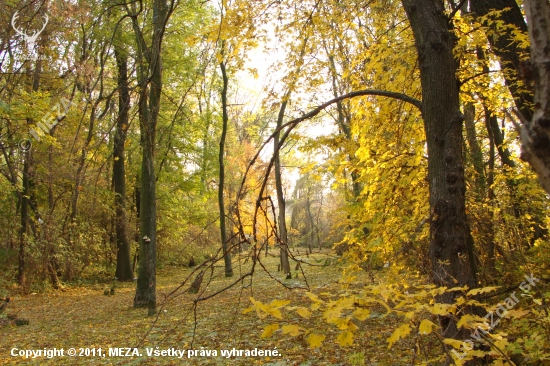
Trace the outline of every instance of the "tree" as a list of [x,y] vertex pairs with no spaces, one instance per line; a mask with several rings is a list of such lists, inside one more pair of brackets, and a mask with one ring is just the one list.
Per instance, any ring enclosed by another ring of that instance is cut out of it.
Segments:
[[[161,55],[162,45],[166,25],[176,5],[174,0],[167,2],[160,0],[154,0],[152,4],[152,37],[149,47],[139,26],[138,15],[143,9],[137,11],[135,2],[132,10],[127,9],[134,31],[138,50],[137,55],[138,72],[140,93],[139,98],[139,114],[141,134],[142,154],[140,201],[140,244],[138,278],[134,303],[134,307],[148,307],[149,316],[156,314],[156,204],[156,183],[154,157],[156,138],[156,131],[160,106],[160,99],[162,92],[162,59]],[[140,6],[144,5],[140,1]]]
[[303,59],[307,43],[307,37],[305,37],[301,44],[301,49],[296,64],[296,69],[293,75],[289,75],[291,80],[287,90],[282,99],[277,118],[273,141],[274,149],[274,165],[275,185],[277,198],[278,214],[278,221],[280,253],[280,260],[281,268],[287,279],[291,278],[288,250],[288,236],[286,220],[286,206],[283,188],[283,184],[281,175],[280,140],[280,130],[282,129],[285,113],[289,100],[296,85],[297,79],[303,65]]
[[[290,267],[288,256],[288,236],[286,222],[286,208],[281,173],[281,165],[279,152],[280,148],[279,146],[280,132],[283,123],[284,115],[288,100],[285,99],[281,104],[277,119],[276,130],[273,142],[274,146],[274,163],[275,185],[277,198],[278,212],[279,243],[280,247],[280,261],[283,272],[288,278],[291,278]],[[285,98],[290,97],[290,90],[285,96]]]
[[115,196],[115,227],[116,233],[117,253],[115,277],[121,281],[133,281],[133,273],[130,255],[130,247],[127,229],[126,196],[125,149],[126,138],[129,126],[129,121],[128,114],[130,107],[130,99],[127,69],[127,57],[119,45],[115,45],[115,53],[118,75],[118,91],[119,89],[118,111],[113,150],[113,181]]
[[[228,125],[227,97],[228,85],[228,79],[224,60],[220,64],[220,68],[222,73],[223,87],[221,92],[222,104],[222,129],[219,146],[219,175],[218,200],[220,216],[220,223],[221,241],[222,245],[225,269],[225,276],[229,277],[233,276],[231,257],[231,249],[229,246],[229,242],[226,231],[225,208],[224,197],[224,183],[225,179],[224,162],[225,142]],[[222,40],[222,58],[224,44]]]
[[524,76],[530,80],[534,80],[535,98],[535,109],[532,119],[528,120],[529,116],[522,115],[523,126],[521,128],[522,150],[522,158],[530,163],[537,174],[540,182],[545,191],[550,195],[550,71],[547,66],[548,62],[548,50],[550,46],[550,4],[544,0],[525,0],[525,9],[529,26],[529,35],[531,42],[531,61],[525,65]]
[[[501,22],[505,26],[499,27],[492,25],[486,28],[487,38],[492,46],[492,50],[500,59],[501,66],[505,82],[514,98],[516,106],[527,118],[531,118],[532,114],[533,97],[531,93],[524,88],[518,81],[522,49],[511,35],[510,26],[523,33],[527,32],[527,26],[519,6],[516,0],[475,0],[469,1],[470,8],[477,18],[486,17],[495,18],[495,24]],[[504,31],[497,29],[502,27]]]
[[[470,288],[477,287],[473,263],[473,249],[468,241],[470,235],[465,210],[465,196],[464,165],[462,159],[462,129],[464,117],[459,108],[459,84],[456,77],[458,63],[453,54],[455,42],[451,21],[445,13],[445,8],[440,0],[403,0],[402,2],[413,32],[418,55],[422,92],[422,116],[424,121],[428,154],[428,171],[430,211],[432,216],[430,227],[430,247],[429,251],[433,274],[433,280],[436,285],[449,287],[466,285]],[[441,320],[443,331],[443,336],[447,338],[464,339],[468,335],[466,331],[458,329],[455,321],[449,317]],[[452,303],[458,294],[450,292],[441,296],[440,300],[446,303]]]

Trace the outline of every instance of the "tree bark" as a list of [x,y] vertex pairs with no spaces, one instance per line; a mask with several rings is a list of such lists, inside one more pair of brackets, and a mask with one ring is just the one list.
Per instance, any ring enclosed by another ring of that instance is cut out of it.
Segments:
[[475,107],[473,103],[469,103],[464,106],[464,117],[466,134],[470,152],[470,154],[475,172],[476,191],[479,199],[482,199],[485,194],[486,184],[482,152],[478,141],[475,126]]
[[130,100],[127,71],[127,58],[121,53],[124,51],[115,45],[115,55],[118,72],[119,104],[118,116],[114,140],[113,165],[113,181],[115,196],[115,225],[117,253],[115,277],[120,281],[133,281],[133,273],[130,255],[130,247],[127,230],[126,201],[125,157],[125,145],[129,122],[128,113],[130,106]]
[[[485,237],[487,241],[486,245],[487,251],[487,262],[486,266],[488,271],[488,274],[492,279],[496,273],[496,265],[494,231],[494,212],[493,208],[495,197],[492,186],[494,182],[495,154],[495,143],[493,134],[489,133],[489,155],[487,181],[488,189],[487,195],[489,208],[487,224],[485,229],[486,233]],[[491,119],[492,117],[485,106],[485,119],[486,127],[489,132],[491,131]]]
[[311,211],[311,196],[310,198],[311,191],[310,182],[306,181],[308,185],[306,189],[306,211],[309,225],[308,226],[309,230],[308,231],[308,240],[309,252],[311,255],[312,251],[314,238],[314,231],[315,225]]
[[162,66],[161,49],[165,25],[174,8],[174,1],[154,0],[153,5],[153,32],[151,47],[147,47],[137,19],[137,12],[134,7],[131,17],[138,48],[138,72],[140,80],[139,114],[141,135],[142,155],[140,199],[140,241],[138,278],[134,300],[134,307],[148,307],[149,316],[156,314],[156,180],[154,166],[154,150],[156,139],[156,129],[158,120],[162,87]]
[[[228,79],[224,62],[219,63],[222,74],[223,82],[223,86],[221,94],[222,104],[222,133],[220,138],[219,151],[219,177],[218,200],[220,215],[220,226],[221,240],[224,257],[225,275],[227,277],[233,276],[232,264],[231,259],[231,254],[227,238],[225,216],[224,191],[225,172],[224,171],[224,162],[225,142],[228,125],[227,96]],[[223,44],[222,46],[222,56],[223,54]]]
[[[533,95],[524,88],[518,85],[518,72],[520,65],[520,55],[521,49],[518,48],[516,42],[512,42],[508,32],[496,32],[488,38],[493,51],[500,59],[501,66],[506,84],[514,98],[516,106],[526,118],[532,118]],[[504,22],[505,25],[512,25],[523,32],[527,32],[527,26],[520,8],[516,0],[470,0],[470,8],[478,17],[486,15],[493,10],[506,10],[501,12],[497,19]]]
[[[540,182],[545,191],[550,195],[550,66],[550,3],[546,0],[525,0],[524,4],[529,26],[529,35],[531,43],[531,58],[530,67],[535,86],[535,107],[534,114],[531,120],[525,122],[521,129],[522,151],[521,158],[529,162],[537,174]],[[523,115],[524,119],[530,117]]]
[[[289,276],[291,271],[288,256],[288,237],[286,223],[286,208],[282,184],[279,148],[280,131],[274,135],[274,169],[276,188],[278,207],[279,234],[280,258],[281,267],[285,275]],[[277,132],[281,128],[284,118],[284,114],[287,104],[287,100],[285,99],[282,103],[279,111],[276,128]],[[285,98],[290,96],[290,92],[288,92]]]
[[[470,289],[476,286],[472,263],[471,252],[468,248],[469,229],[466,218],[464,168],[462,160],[462,126],[464,117],[459,108],[459,83],[456,78],[457,62],[452,55],[455,41],[450,20],[445,16],[443,2],[439,0],[402,0],[406,12],[414,35],[418,55],[422,92],[422,114],[424,121],[428,153],[428,175],[430,195],[429,199],[431,212],[430,239],[429,253],[432,267],[433,281],[436,285],[452,287],[467,285]],[[443,331],[443,336],[447,338],[465,339],[469,336],[468,331],[458,329],[454,320],[449,317],[442,317],[440,321]],[[438,301],[451,304],[458,294],[449,292],[440,296]]]
[[[20,203],[20,214],[21,222],[19,242],[18,264],[17,283],[24,286],[25,280],[25,271],[26,263],[25,258],[26,256],[25,249],[27,241],[27,236],[29,220],[29,209],[32,192],[31,193],[31,188],[33,185],[31,177],[32,165],[32,150],[22,151],[24,160],[23,167],[23,182],[22,193],[19,197]],[[37,92],[40,84],[41,68],[41,60],[37,59],[33,76],[32,91]],[[32,119],[28,118],[26,123],[30,126],[33,122]]]
[[21,197],[20,214],[21,221],[19,242],[18,265],[17,281],[19,285],[24,285],[25,281],[25,248],[27,240],[28,223],[29,217],[28,212],[30,189],[30,167],[31,151],[23,152],[24,156],[23,175],[23,188]]

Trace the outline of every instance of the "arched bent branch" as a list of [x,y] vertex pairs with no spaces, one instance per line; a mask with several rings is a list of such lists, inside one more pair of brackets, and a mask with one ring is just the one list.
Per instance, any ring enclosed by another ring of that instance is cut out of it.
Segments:
[[293,120],[288,122],[281,127],[282,129],[293,124],[296,124],[307,119],[314,117],[329,106],[340,101],[357,97],[370,95],[381,96],[387,97],[400,100],[411,104],[418,108],[422,113],[422,106],[421,101],[402,93],[373,89],[366,89],[348,93],[335,98],[330,100],[307,113]]
[[[255,163],[261,152],[268,143],[279,133],[284,129],[287,128],[284,134],[281,137],[277,149],[281,148],[292,130],[302,121],[312,118],[331,105],[340,101],[357,97],[371,95],[388,97],[406,102],[411,104],[418,108],[422,113],[422,105],[421,101],[402,93],[373,89],[366,89],[348,93],[332,99],[317,107],[305,114],[284,124],[273,133],[260,147],[257,152],[251,160],[246,169],[237,197],[237,206],[241,198],[246,180],[250,170]],[[260,190],[259,197],[262,197],[267,183],[268,178],[274,163],[275,155],[270,159]],[[253,224],[253,236],[255,241],[257,240],[255,227],[256,223],[257,212],[260,206],[260,198],[256,202]],[[236,213],[239,226],[239,230],[244,237],[243,227],[239,211],[238,209]]]

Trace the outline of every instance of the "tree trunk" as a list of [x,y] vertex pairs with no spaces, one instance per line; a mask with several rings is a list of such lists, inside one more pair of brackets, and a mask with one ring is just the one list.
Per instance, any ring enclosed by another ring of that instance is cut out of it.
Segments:
[[[25,248],[27,240],[27,236],[29,220],[29,206],[31,195],[32,180],[30,175],[32,170],[32,150],[30,149],[27,151],[22,151],[24,159],[23,168],[23,188],[22,193],[19,197],[21,222],[19,244],[18,267],[17,282],[22,286],[25,282],[25,269],[26,265],[25,256]],[[38,91],[40,83],[41,67],[41,60],[37,60],[34,71],[32,89],[34,92]],[[31,125],[33,122],[31,118],[27,119],[27,124]]]
[[25,248],[27,240],[28,216],[28,206],[30,191],[30,175],[30,165],[31,151],[23,152],[24,156],[23,177],[23,189],[21,197],[20,211],[21,221],[19,244],[18,267],[17,281],[20,285],[24,285],[25,281]]
[[138,73],[140,80],[140,87],[139,110],[142,152],[140,212],[140,241],[138,278],[134,303],[134,307],[148,307],[148,315],[156,315],[156,180],[154,166],[154,150],[156,139],[156,130],[159,113],[162,88],[162,67],[161,48],[165,25],[174,7],[174,1],[154,0],[153,5],[152,23],[153,33],[151,48],[147,47],[139,26],[135,9],[131,17],[138,47]]
[[[532,118],[532,113],[533,97],[531,93],[527,92],[524,87],[518,86],[518,71],[520,63],[520,55],[521,49],[518,48],[516,42],[511,41],[509,33],[500,31],[488,37],[490,43],[493,51],[500,59],[501,66],[506,84],[514,98],[516,106],[526,118]],[[505,25],[512,25],[523,32],[527,32],[527,26],[520,8],[516,0],[470,0],[470,8],[478,17],[487,15],[491,10],[506,10],[501,12],[497,19],[504,22]]]
[[[450,22],[444,12],[443,2],[439,0],[402,0],[406,12],[414,35],[418,56],[422,90],[422,112],[426,135],[428,154],[428,175],[430,194],[429,200],[431,213],[430,238],[429,252],[432,266],[433,281],[436,285],[452,287],[467,285],[470,289],[476,286],[472,263],[471,252],[468,248],[469,229],[466,218],[464,168],[462,160],[462,125],[464,118],[459,108],[459,84],[456,78],[457,63],[453,55],[455,40]],[[449,317],[442,317],[440,321],[444,338],[465,339],[470,335],[466,329],[459,330],[454,320]],[[458,294],[449,292],[440,296],[438,301],[451,304]]]
[[521,158],[529,162],[537,174],[540,182],[545,191],[550,195],[550,67],[550,58],[548,50],[550,49],[550,3],[546,0],[525,0],[524,4],[529,26],[529,35],[531,43],[531,59],[530,66],[535,85],[535,108],[532,120],[526,122],[521,128],[522,151]]
[[[224,62],[222,61],[220,65],[223,81],[223,87],[221,95],[222,101],[222,132],[219,147],[219,177],[218,200],[220,215],[220,228],[222,247],[224,256],[225,274],[226,277],[231,277],[233,274],[230,249],[228,243],[226,230],[225,215],[224,192],[224,182],[225,178],[224,165],[224,160],[225,142],[228,124],[227,99],[228,79]],[[222,56],[223,54],[223,43],[222,45]]]
[[130,248],[127,230],[126,203],[125,155],[125,144],[129,122],[128,117],[128,113],[130,106],[130,100],[127,71],[127,58],[121,53],[124,51],[115,45],[115,56],[117,64],[118,73],[119,105],[118,117],[114,139],[113,166],[113,180],[115,196],[115,224],[117,255],[115,277],[120,281],[133,281],[133,273],[130,255]]
[[475,126],[475,107],[473,103],[469,103],[464,106],[464,117],[466,134],[470,152],[470,154],[475,172],[476,191],[479,200],[485,196],[486,184],[482,152],[477,137]]
[[[280,259],[281,267],[285,275],[290,276],[290,266],[288,258],[288,237],[286,223],[286,208],[282,184],[281,169],[280,162],[279,145],[280,133],[277,132],[274,137],[274,169],[276,188],[278,207],[278,211],[280,250]],[[284,118],[284,114],[287,104],[287,99],[285,99],[282,103],[279,111],[276,128],[278,130],[281,128]],[[285,97],[287,98],[291,95],[289,91]]]
[[[489,208],[487,224],[485,230],[486,234],[485,237],[487,241],[486,245],[487,251],[487,261],[486,265],[489,277],[494,278],[496,274],[496,267],[494,231],[494,212],[493,208],[495,195],[494,194],[492,186],[494,182],[495,154],[495,143],[493,135],[489,132],[489,155],[487,181],[488,189],[487,196],[489,201],[488,204]],[[489,131],[492,117],[485,107],[485,121],[488,132]]]
[[149,293],[153,290],[154,280],[151,265],[151,254],[155,255],[155,251],[151,249],[151,244],[156,244],[156,187],[154,167],[154,142],[148,116],[147,105],[147,87],[142,85],[139,106],[141,134],[142,154],[141,179],[140,182],[140,203],[139,216],[140,228],[138,264],[138,277],[134,302],[134,307],[147,307],[149,303],[149,299],[155,295]]
[[310,255],[312,252],[314,237],[314,225],[315,225],[311,211],[311,210],[310,187],[308,185],[306,192],[307,192],[306,203],[306,211],[308,219],[308,229],[309,227],[308,234],[308,240],[309,251]]

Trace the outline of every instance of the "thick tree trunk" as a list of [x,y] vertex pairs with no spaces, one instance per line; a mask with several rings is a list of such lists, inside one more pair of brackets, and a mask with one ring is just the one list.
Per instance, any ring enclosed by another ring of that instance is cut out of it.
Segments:
[[140,92],[139,107],[142,151],[140,214],[140,241],[138,278],[134,303],[134,307],[148,307],[148,315],[156,315],[156,179],[154,167],[154,150],[156,139],[156,130],[159,113],[162,88],[162,66],[161,49],[164,27],[171,12],[174,2],[169,3],[163,0],[153,0],[153,34],[151,47],[147,48],[136,17],[131,17],[138,44],[138,65],[141,88]]
[[[141,134],[142,156],[142,162],[139,193],[139,215],[139,241],[138,264],[136,292],[134,299],[134,307],[138,308],[147,307],[149,295],[149,263],[148,259],[149,253],[149,248],[144,239],[145,235],[150,240],[156,240],[156,231],[150,232],[154,227],[151,226],[151,208],[146,204],[151,201],[150,195],[154,189],[154,180],[152,188],[149,184],[149,180],[154,177],[154,169],[153,172],[153,177],[150,176],[152,159],[151,143],[146,143],[150,138],[147,126],[148,122],[147,97],[147,86],[143,79],[146,74],[142,70],[141,74],[142,82],[140,88],[139,113]],[[154,204],[156,208],[156,200],[152,200]]]
[[[222,133],[219,146],[219,177],[218,200],[220,215],[220,226],[221,240],[224,257],[225,272],[225,276],[229,277],[233,276],[231,257],[231,252],[227,238],[225,216],[224,191],[224,182],[225,178],[224,165],[225,142],[228,124],[227,99],[228,79],[224,62],[220,62],[220,66],[223,80],[223,87],[221,95],[222,101]],[[222,55],[223,53],[223,44],[222,46]]]
[[[281,267],[285,275],[290,276],[290,270],[291,272],[288,256],[288,237],[286,223],[286,208],[282,184],[281,169],[280,163],[279,144],[280,134],[278,131],[274,137],[274,154],[275,158],[274,163],[274,168],[276,188],[278,207],[279,234],[280,258]],[[284,117],[284,113],[287,105],[287,100],[284,100],[281,105],[278,116],[276,128],[278,130],[282,125]],[[290,96],[288,92],[286,98]]]
[[[428,175],[430,194],[429,198],[431,211],[430,240],[429,252],[432,266],[433,280],[436,285],[452,287],[466,285],[472,289],[476,284],[472,263],[471,252],[468,248],[469,229],[466,218],[464,168],[462,160],[462,126],[464,118],[459,108],[459,85],[456,77],[457,63],[452,53],[455,41],[450,22],[444,12],[443,2],[439,0],[402,0],[413,31],[418,54],[422,91],[422,112],[425,128],[428,153]],[[456,322],[447,316],[440,320],[445,338],[466,339],[469,335],[467,331],[457,329]],[[437,300],[446,303],[452,303],[458,293],[445,293]]]
[[133,273],[130,255],[130,248],[127,230],[126,203],[125,155],[125,145],[129,121],[128,118],[128,113],[130,106],[130,98],[128,85],[127,66],[127,59],[122,53],[123,51],[115,46],[115,56],[117,64],[118,74],[119,102],[119,111],[114,140],[113,167],[113,181],[115,196],[115,223],[117,254],[115,277],[120,281],[133,281]]
[[[522,150],[522,159],[529,162],[537,174],[540,182],[545,191],[550,195],[550,66],[550,20],[550,3],[546,0],[525,0],[525,10],[529,24],[529,33],[531,44],[531,61],[530,66],[535,85],[535,108],[532,120],[526,122],[521,130]],[[524,115],[525,118],[530,118]]]

